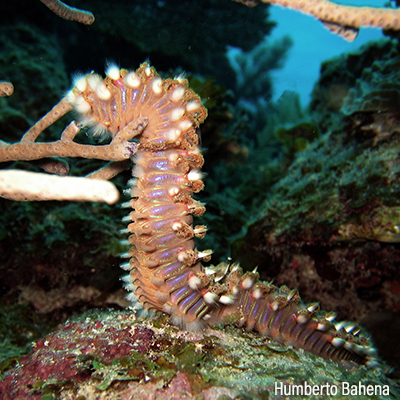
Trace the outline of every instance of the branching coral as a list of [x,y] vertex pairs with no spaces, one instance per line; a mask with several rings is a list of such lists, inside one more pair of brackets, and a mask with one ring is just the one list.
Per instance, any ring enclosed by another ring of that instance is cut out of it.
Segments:
[[81,178],[77,177],[62,177],[45,174],[14,170],[0,170],[0,197],[6,198],[18,201],[50,200],[71,201],[102,201],[111,204],[115,203],[119,198],[119,192],[113,184],[105,180]]
[[[148,122],[146,118],[138,118],[132,121],[123,129],[115,134],[110,144],[98,146],[94,145],[83,145],[72,141],[80,129],[74,121],[70,123],[62,133],[60,140],[53,142],[36,142],[39,135],[48,127],[71,110],[72,106],[65,97],[48,113],[26,132],[19,143],[11,144],[0,141],[0,160],[4,161],[27,160],[36,160],[48,157],[70,157],[93,158],[104,160],[121,162],[111,164],[89,175],[89,178],[110,179],[126,167],[124,161],[136,152],[137,144],[128,141],[141,132],[146,127]],[[110,182],[91,182],[85,179],[46,176],[42,174],[32,174],[28,176],[15,171],[11,175],[10,171],[0,171],[0,197],[16,200],[46,200],[57,199],[61,200],[102,201],[113,203],[118,200],[119,196],[116,188]],[[44,165],[44,169],[48,171],[59,169],[60,162],[56,159]],[[25,178],[29,183],[23,190]],[[87,193],[84,195],[85,185]]]
[[76,21],[88,25],[92,24],[95,20],[94,16],[91,12],[71,7],[59,0],[39,0],[47,7],[57,15],[62,18],[67,20],[71,20]]
[[305,14],[312,15],[323,23],[326,28],[350,41],[354,40],[357,36],[359,28],[363,26],[370,27],[376,27],[388,30],[390,29],[395,30],[400,30],[400,10],[366,7],[355,7],[336,4],[327,0],[234,0],[250,6],[255,6],[261,1],[268,4],[279,5],[299,11]]
[[0,96],[9,96],[13,93],[14,89],[12,83],[8,82],[6,82],[2,81],[1,83],[0,81]]

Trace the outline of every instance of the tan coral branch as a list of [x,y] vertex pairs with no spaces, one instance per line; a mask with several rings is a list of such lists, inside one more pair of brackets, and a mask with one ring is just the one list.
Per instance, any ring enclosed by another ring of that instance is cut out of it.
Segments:
[[88,25],[92,24],[95,20],[94,16],[91,12],[71,7],[67,5],[61,1],[57,0],[40,0],[43,4],[60,17],[66,20],[70,20],[75,21]]
[[6,97],[12,95],[14,91],[14,88],[11,82],[4,81],[0,81],[0,97]]
[[[353,40],[356,36],[356,31],[361,27],[372,27],[381,28],[387,30],[391,29],[396,30],[400,30],[400,9],[364,7],[359,7],[340,5],[327,0],[261,0],[257,1],[239,0],[234,0],[252,7],[261,1],[268,4],[279,5],[313,16],[325,24],[327,28],[349,40]],[[349,33],[349,29],[353,28],[353,34]]]
[[137,144],[129,142],[129,140],[141,133],[146,126],[148,122],[147,118],[138,118],[133,120],[122,130],[116,134],[108,145],[85,145],[77,143],[73,141],[80,128],[73,120],[62,133],[60,140],[53,142],[36,142],[36,140],[43,131],[52,124],[72,109],[70,103],[64,98],[48,113],[26,132],[19,143],[11,144],[0,141],[0,162],[22,160],[36,160],[48,157],[71,157],[92,158],[109,161],[120,161],[128,159],[136,150]]
[[115,203],[119,198],[119,193],[116,187],[110,182],[98,179],[91,179],[79,177],[63,177],[46,174],[15,170],[0,170],[0,196],[10,200],[21,201],[49,200],[70,201],[92,201],[105,202],[109,204]]

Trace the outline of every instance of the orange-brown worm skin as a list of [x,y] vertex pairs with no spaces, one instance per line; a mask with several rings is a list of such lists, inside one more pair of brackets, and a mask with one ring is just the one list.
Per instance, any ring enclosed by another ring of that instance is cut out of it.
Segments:
[[79,78],[69,97],[86,124],[94,126],[95,132],[109,131],[114,136],[135,119],[146,118],[149,123],[138,134],[138,152],[131,158],[135,164],[133,171],[134,180],[129,190],[132,200],[124,205],[133,209],[127,217],[130,251],[122,256],[130,260],[120,266],[130,273],[124,278],[129,300],[142,302],[144,307],[170,314],[173,322],[187,329],[198,329],[206,325],[235,324],[254,330],[279,342],[301,348],[335,361],[351,360],[371,366],[378,365],[374,359],[375,350],[356,324],[333,322],[335,314],[320,312],[317,304],[303,305],[297,292],[284,287],[278,288],[271,284],[260,282],[256,271],[244,273],[238,265],[222,263],[215,267],[204,268],[200,260],[210,258],[211,251],[200,252],[196,249],[194,237],[203,237],[207,228],[203,226],[193,227],[193,216],[201,215],[205,209],[192,195],[203,188],[200,170],[204,162],[199,147],[199,126],[206,118],[206,111],[197,95],[189,89],[187,81],[181,78],[162,80],[153,68],[144,62],[136,72],[109,68],[106,80],[93,73]]

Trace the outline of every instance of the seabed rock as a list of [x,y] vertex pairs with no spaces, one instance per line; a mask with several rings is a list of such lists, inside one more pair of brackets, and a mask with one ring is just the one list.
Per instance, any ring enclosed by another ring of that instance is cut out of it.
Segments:
[[[324,385],[323,393],[314,395],[313,399],[399,399],[399,386],[386,377],[381,369],[369,370],[365,367],[349,362],[338,363],[326,360],[304,351],[282,346],[268,339],[236,327],[211,328],[195,333],[181,330],[169,324],[165,315],[144,319],[140,319],[130,311],[92,310],[69,320],[43,339],[38,340],[30,354],[21,358],[15,368],[7,373],[0,385],[0,400],[59,399],[65,400],[136,399],[224,400],[233,399],[284,399],[289,390],[293,391],[299,385],[304,389],[320,391]],[[360,385],[375,390],[389,391],[389,395],[352,395],[351,389],[359,391]],[[291,399],[310,398],[306,395],[290,395]],[[348,386],[348,392],[342,391],[343,383]]]

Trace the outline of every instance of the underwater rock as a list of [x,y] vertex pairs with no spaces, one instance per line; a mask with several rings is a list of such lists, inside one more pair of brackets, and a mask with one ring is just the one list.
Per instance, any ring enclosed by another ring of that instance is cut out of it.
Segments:
[[[391,60],[399,55],[398,44],[396,40],[383,40],[369,43],[363,46],[358,50],[348,54],[344,54],[326,61],[322,63],[320,77],[313,90],[310,106],[310,110],[313,116],[313,122],[317,123],[323,132],[334,126],[339,130],[343,127],[343,114],[340,112],[351,89],[353,101],[355,93],[360,94],[360,90],[355,91],[354,88],[364,85],[362,78],[363,74],[371,76],[371,71],[374,71],[374,81],[380,81],[384,84],[388,77],[383,75],[379,78],[379,68],[373,68],[371,67],[387,60]],[[351,112],[356,112],[353,108]]]
[[[211,329],[196,333],[181,331],[167,322],[165,316],[138,321],[134,313],[94,310],[79,317],[71,319],[43,339],[37,340],[31,354],[20,359],[17,367],[9,371],[0,385],[1,400],[25,400],[46,398],[71,399],[183,399],[284,399],[282,390],[293,390],[293,385],[330,388],[337,391],[336,399],[367,398],[346,395],[343,385],[371,385],[391,393],[387,396],[376,396],[375,399],[395,399],[398,394],[398,386],[378,370],[371,370],[350,362],[334,363],[300,350],[283,347],[267,339],[237,328]],[[332,399],[325,389],[318,399]]]
[[400,129],[399,125],[400,117],[400,55],[392,59],[386,60],[377,60],[370,67],[363,70],[361,77],[357,79],[354,87],[350,89],[344,101],[342,112],[349,116],[350,134],[354,135],[361,140],[372,139],[372,145],[374,146],[380,141],[385,140],[395,133],[400,133]]
[[356,53],[343,55],[323,64],[320,78],[314,89],[309,122],[319,127],[322,135],[295,153],[286,175],[266,191],[264,203],[248,225],[247,234],[234,242],[232,258],[238,259],[247,270],[258,264],[261,279],[299,288],[305,301],[321,301],[322,308],[334,310],[344,319],[360,320],[371,312],[389,310],[395,312],[399,309],[400,297],[396,288],[400,279],[398,264],[400,260],[400,247],[398,243],[398,215],[400,184],[400,169],[398,165],[398,147],[400,107],[399,62],[398,42],[394,40],[385,40],[365,45]]
[[244,268],[251,270],[258,264],[262,281],[274,279],[277,284],[298,287],[305,301],[321,301],[322,308],[337,311],[341,318],[358,321],[371,310],[397,310],[400,298],[390,288],[391,282],[400,282],[400,272],[397,265],[400,260],[400,249],[398,245],[398,215],[400,183],[400,170],[398,164],[397,140],[394,136],[371,149],[354,139],[350,140],[346,133],[331,132],[321,136],[295,155],[286,175],[265,193],[266,199],[260,208],[259,213],[248,227],[246,235],[233,243],[232,259],[239,260]]

